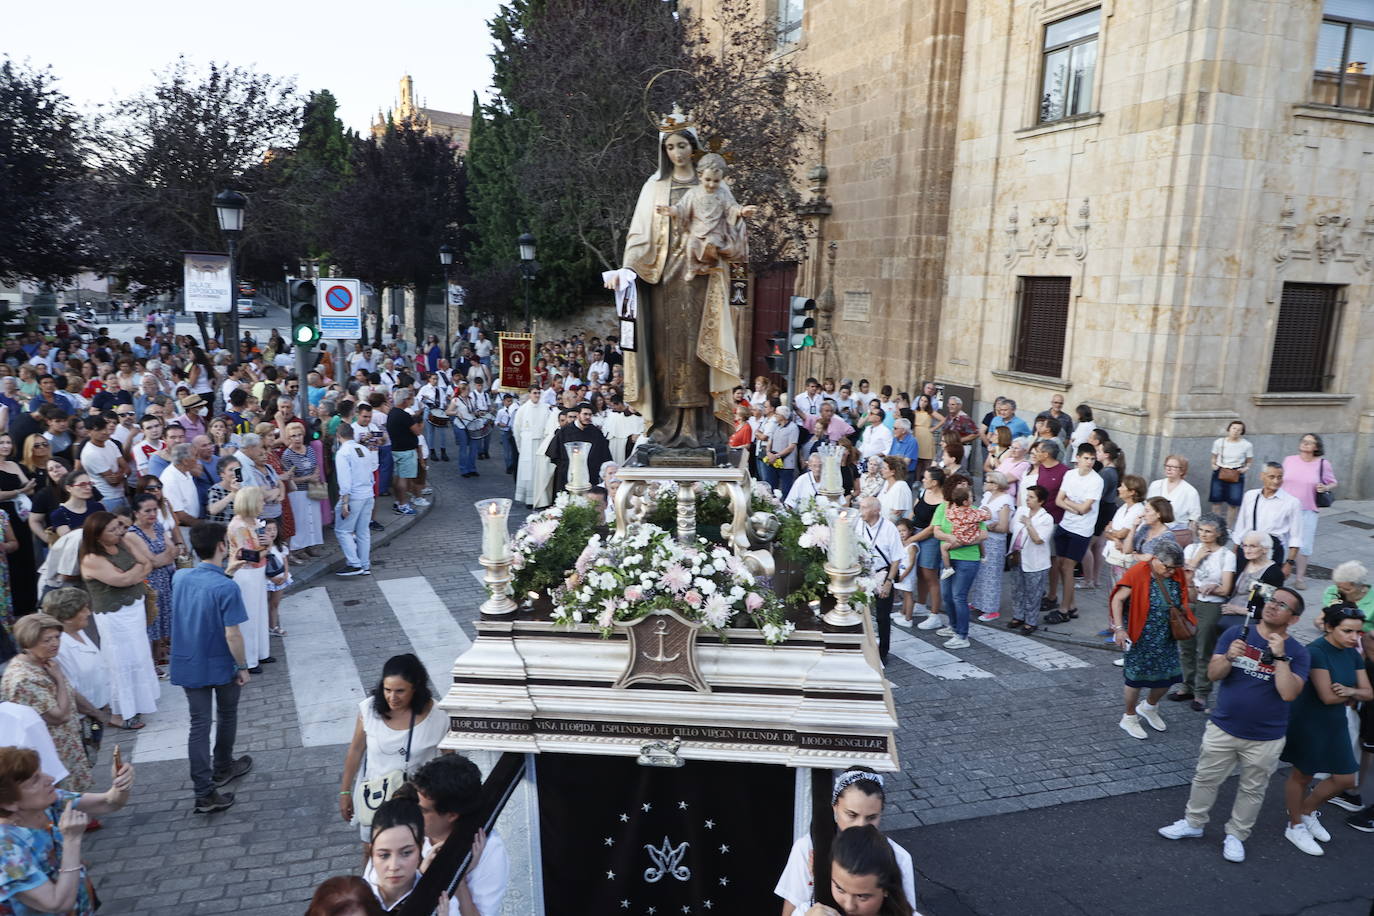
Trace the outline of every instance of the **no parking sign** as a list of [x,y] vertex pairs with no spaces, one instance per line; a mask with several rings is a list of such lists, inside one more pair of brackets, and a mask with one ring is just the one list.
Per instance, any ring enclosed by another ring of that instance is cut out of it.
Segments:
[[358,279],[323,278],[317,282],[319,301],[317,307],[322,337],[330,339],[359,339],[361,335],[361,283]]

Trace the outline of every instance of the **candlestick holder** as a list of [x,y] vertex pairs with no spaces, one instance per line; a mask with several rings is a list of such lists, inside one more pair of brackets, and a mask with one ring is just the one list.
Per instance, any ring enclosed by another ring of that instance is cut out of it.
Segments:
[[588,459],[590,451],[590,443],[576,441],[567,443],[565,447],[569,457],[568,478],[564,489],[573,496],[581,496],[591,489],[588,467]]
[[474,504],[482,524],[482,553],[478,560],[486,570],[484,581],[489,591],[489,598],[480,608],[481,613],[495,615],[512,613],[518,607],[512,596],[512,581],[511,556],[508,543],[508,521],[512,500],[503,498],[493,498],[478,501]]
[[840,457],[842,450],[839,446],[831,443],[823,443],[816,448],[816,452],[822,457],[822,472],[817,494],[823,501],[838,506],[843,498],[842,479],[840,469]]
[[857,564],[848,569],[840,570],[826,563],[823,569],[830,579],[829,592],[835,599],[835,606],[821,617],[826,624],[837,627],[849,627],[860,626],[863,622],[862,613],[851,604],[851,597],[858,591],[857,580],[863,568]]
[[489,593],[488,599],[478,609],[482,615],[504,615],[513,613],[518,607],[512,596],[512,586],[513,577],[510,556],[500,559],[490,559],[486,557],[479,557],[479,562],[486,570],[484,581]]

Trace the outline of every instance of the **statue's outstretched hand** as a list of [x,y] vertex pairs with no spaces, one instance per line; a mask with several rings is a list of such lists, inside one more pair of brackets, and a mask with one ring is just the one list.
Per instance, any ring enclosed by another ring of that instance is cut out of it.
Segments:
[[755,217],[758,211],[758,207],[754,205],[741,207],[740,213],[741,217],[747,219],[751,219]]

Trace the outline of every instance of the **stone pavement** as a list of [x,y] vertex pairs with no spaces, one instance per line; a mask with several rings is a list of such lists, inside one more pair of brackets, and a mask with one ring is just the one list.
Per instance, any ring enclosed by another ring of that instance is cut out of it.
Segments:
[[[500,473],[500,457],[479,463],[480,479],[460,480],[454,463],[434,465],[435,506],[377,552],[373,578],[339,579],[327,574],[308,582],[312,567],[296,572],[302,582],[284,603],[279,659],[246,687],[240,709],[239,751],[254,754],[254,771],[229,788],[239,793],[235,807],[212,817],[194,816],[184,746],[177,747],[175,701],[164,693],[165,710],[150,718],[149,732],[164,718],[162,750],[149,735],[141,762],[139,734],[116,731],[107,741],[98,772],[108,773],[109,744],[117,741],[138,768],[137,787],[126,811],[105,819],[107,829],[92,836],[86,856],[106,913],[160,916],[221,913],[300,914],[315,884],[331,875],[359,872],[362,843],[337,814],[337,793],[349,724],[362,691],[372,687],[386,658],[408,650],[430,659],[439,691],[447,687],[438,666],[464,648],[484,594],[476,576],[480,537],[471,502],[510,494],[512,479]],[[884,828],[893,831],[1184,785],[1191,776],[1204,719],[1187,709],[1165,708],[1169,731],[1139,742],[1119,730],[1121,675],[1111,653],[1089,645],[1021,637],[992,626],[975,632],[972,648],[948,654],[930,634],[896,631],[888,671],[901,724],[898,740],[903,772],[890,777]],[[322,670],[311,654],[320,608],[328,619],[322,633],[339,641],[338,665]],[[1336,527],[1323,518],[1322,536],[1340,536],[1339,550],[1367,550],[1366,529]],[[1082,624],[1096,625],[1105,596],[1081,591]],[[311,702],[336,711],[336,723],[302,722],[319,711]],[[1369,507],[1348,510],[1339,504],[1328,513],[1363,520]],[[311,638],[289,633],[309,618]],[[1162,824],[1177,815],[1171,806],[1158,812]],[[414,595],[432,595],[437,601],[415,605]],[[425,621],[444,637],[427,639]]]

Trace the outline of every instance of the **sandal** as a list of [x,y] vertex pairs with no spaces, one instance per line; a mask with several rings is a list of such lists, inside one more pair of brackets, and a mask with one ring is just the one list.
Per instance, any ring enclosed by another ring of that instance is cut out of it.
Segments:
[[1064,613],[1066,613],[1069,619],[1077,619],[1079,615],[1078,609],[1075,607],[1066,609]]
[[1055,610],[1046,615],[1044,619],[1045,623],[1057,625],[1067,623],[1071,618],[1065,613],[1059,610]]
[[109,724],[113,727],[125,730],[139,730],[146,727],[146,723],[141,720],[141,714],[138,714],[120,723],[115,723],[111,720]]
[[278,626],[269,628],[269,635],[276,637],[285,637],[287,634],[285,630]]
[[1021,634],[1027,636],[1034,634],[1040,628],[1038,625],[1026,624],[1020,630]]
[[1023,627],[1025,624],[1024,620],[1020,619],[1011,619],[1006,625],[1008,629],[1017,629]]

